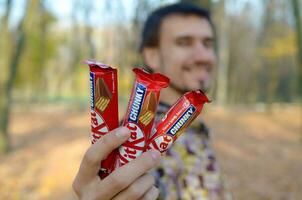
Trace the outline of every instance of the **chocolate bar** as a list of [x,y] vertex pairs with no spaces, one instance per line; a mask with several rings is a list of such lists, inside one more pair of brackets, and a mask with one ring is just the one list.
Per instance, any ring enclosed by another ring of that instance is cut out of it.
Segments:
[[151,74],[140,69],[136,68],[133,70],[136,75],[136,80],[133,88],[126,115],[125,114],[123,125],[127,127],[131,132],[131,136],[119,149],[116,164],[117,167],[123,165],[139,156],[144,150],[152,128],[154,119],[154,114],[156,111],[160,94],[160,89],[167,87],[169,83],[169,79],[165,76],[159,73]]
[[175,141],[191,123],[201,112],[203,107],[204,103],[210,102],[206,95],[202,91],[198,90],[199,91],[192,91],[187,93],[176,102],[169,110],[161,120],[157,126],[154,131],[155,133],[148,139],[147,146],[146,150],[151,149],[155,149],[163,153],[167,151]]
[[[85,63],[89,65],[90,73],[90,100],[91,122],[91,128],[92,144],[96,142],[100,138],[106,134],[110,131],[118,127],[119,123],[118,116],[118,102],[117,79],[117,70],[111,67],[99,62],[87,60]],[[103,178],[113,171],[114,167],[114,163],[116,159],[116,151],[113,151],[107,158],[100,163],[101,177]]]

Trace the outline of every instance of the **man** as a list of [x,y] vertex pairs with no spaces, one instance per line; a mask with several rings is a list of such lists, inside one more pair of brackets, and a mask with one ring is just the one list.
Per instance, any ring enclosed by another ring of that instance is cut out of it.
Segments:
[[[81,164],[79,171],[73,183],[73,187],[78,196],[83,199],[156,199],[160,192],[160,198],[165,199],[218,199],[221,194],[221,185],[215,157],[209,145],[208,130],[201,121],[194,123],[182,136],[162,160],[157,150],[146,152],[141,156],[115,171],[103,180],[99,179],[97,175],[99,162],[114,149],[128,139],[130,133],[124,128],[115,129],[113,134],[106,135],[88,149]],[[140,49],[146,64],[150,70],[163,73],[169,77],[171,82],[170,87],[161,92],[161,101],[158,111],[157,121],[181,95],[187,91],[201,89],[205,91],[209,88],[211,75],[215,64],[215,60],[213,28],[207,11],[190,4],[179,3],[161,8],[153,12],[148,18],[143,31]],[[147,172],[161,161],[161,165],[154,172],[156,180]],[[155,182],[159,189],[153,186]]]
[[[142,39],[140,49],[146,65],[151,71],[162,73],[170,78],[170,87],[161,91],[161,100],[157,114],[157,121],[166,113],[171,105],[187,91],[196,90],[200,89],[206,92],[209,88],[212,74],[216,59],[214,48],[214,35],[213,26],[208,11],[190,4],[178,3],[158,9],[151,14],[148,18],[142,33]],[[201,120],[197,119],[182,135],[167,153],[160,166],[155,172],[156,182],[160,190],[160,196],[163,199],[222,199],[222,184],[215,156],[209,144],[209,135],[208,130]]]

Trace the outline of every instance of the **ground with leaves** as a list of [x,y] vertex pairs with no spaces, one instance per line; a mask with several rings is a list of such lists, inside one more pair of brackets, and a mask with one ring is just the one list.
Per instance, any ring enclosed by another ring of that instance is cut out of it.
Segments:
[[[290,106],[283,110],[277,109],[270,114],[245,108],[222,109],[213,106],[204,113],[205,119],[211,129],[214,148],[217,154],[221,167],[230,189],[236,199],[255,200],[286,199],[302,199],[302,178],[301,174],[302,164],[302,108]],[[0,157],[0,199],[75,199],[71,189],[71,182],[77,170],[85,149],[89,147],[89,124],[90,116],[86,109],[73,108],[64,106],[43,106],[34,106],[29,109],[21,108],[15,108],[12,117],[10,128],[14,151],[5,156]]]

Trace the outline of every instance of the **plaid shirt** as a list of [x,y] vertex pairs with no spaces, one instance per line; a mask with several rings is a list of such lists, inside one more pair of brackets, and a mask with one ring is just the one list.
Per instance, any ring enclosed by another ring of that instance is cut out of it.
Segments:
[[[222,199],[222,181],[220,176],[220,172],[214,153],[211,148],[209,141],[209,131],[205,125],[199,121],[195,120],[178,139],[167,152],[165,157],[159,167],[152,172],[156,180],[156,185],[160,191],[160,195],[159,199],[163,199],[174,200],[178,199],[193,200],[205,200]],[[160,102],[154,124],[156,125],[168,110],[169,106]]]

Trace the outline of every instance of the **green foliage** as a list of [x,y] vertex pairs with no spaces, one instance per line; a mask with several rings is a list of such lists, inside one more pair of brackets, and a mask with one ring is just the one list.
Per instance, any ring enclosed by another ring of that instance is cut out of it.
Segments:
[[27,86],[34,87],[41,85],[45,78],[43,75],[47,66],[47,61],[53,58],[56,53],[58,45],[59,39],[53,36],[51,32],[51,27],[56,21],[54,15],[43,7],[42,1],[31,1],[31,3],[29,6],[29,14],[25,22],[24,27],[26,34],[25,52],[21,59],[21,65],[18,73],[16,85],[17,89],[23,89]]

